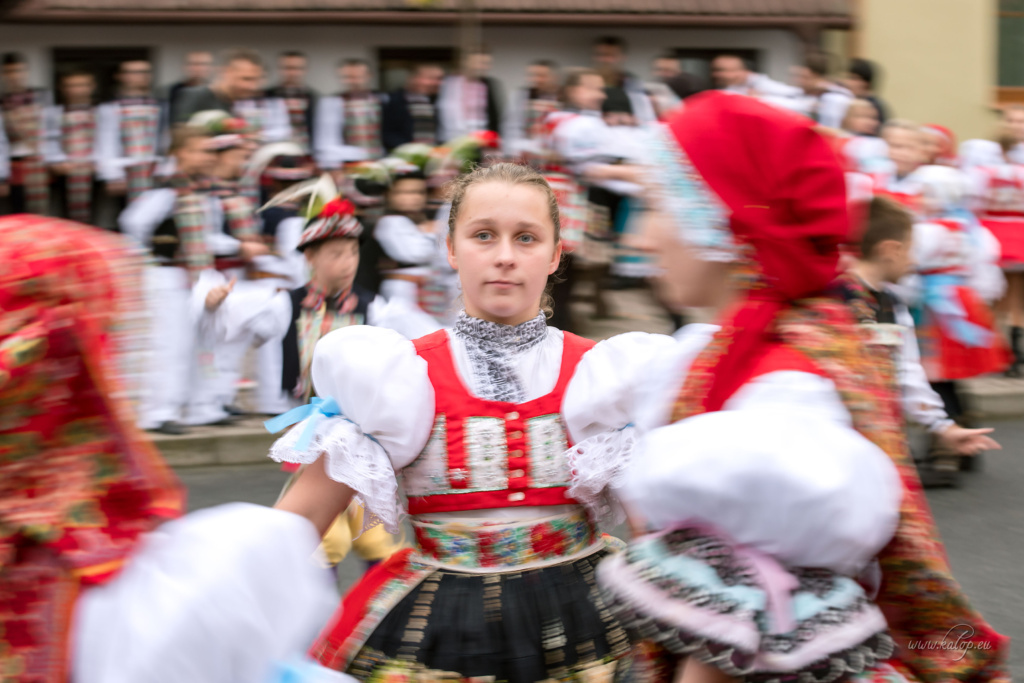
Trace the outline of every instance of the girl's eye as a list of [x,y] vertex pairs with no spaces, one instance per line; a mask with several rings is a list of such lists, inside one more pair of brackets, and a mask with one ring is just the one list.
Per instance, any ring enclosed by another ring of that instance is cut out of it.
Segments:
[[524,243],[531,243],[537,240],[533,235],[527,234],[519,236],[519,240]]
[[482,232],[475,235],[476,239],[483,241],[489,241],[492,237],[490,233]]

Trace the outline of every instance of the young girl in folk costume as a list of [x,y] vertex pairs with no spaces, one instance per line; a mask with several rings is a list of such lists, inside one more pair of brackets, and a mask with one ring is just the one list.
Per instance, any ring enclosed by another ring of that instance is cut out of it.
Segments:
[[[830,149],[807,122],[751,99],[715,93],[694,97],[670,123],[654,153],[659,211],[651,214],[647,233],[663,267],[665,296],[679,306],[719,306],[721,325],[684,327],[674,347],[652,353],[644,372],[623,385],[600,367],[601,345],[582,362],[562,404],[577,462],[613,458],[625,471],[605,483],[618,488],[636,528],[654,530],[599,567],[599,583],[637,642],[629,677],[638,680],[905,680],[915,675],[992,681],[1003,656],[1002,640],[969,608],[949,574],[903,436],[894,383],[842,302],[822,296],[836,274],[838,247],[848,231],[842,174]],[[884,662],[910,639],[940,639],[959,624],[971,630],[971,641],[994,649],[951,653],[901,649],[902,662]],[[882,586],[874,601],[855,578],[878,587],[878,557]]]
[[878,118],[878,111],[871,101],[863,99],[858,99],[851,102],[843,120],[842,131],[849,134],[838,137],[836,142],[849,170],[870,175],[882,172],[889,166],[889,150],[884,140],[878,136],[880,126]]
[[[205,308],[202,325],[217,343],[263,344],[276,342],[281,345],[283,362],[278,368],[276,383],[284,401],[295,406],[308,401],[314,393],[310,374],[314,348],[321,338],[332,331],[354,325],[373,324],[372,305],[376,297],[353,282],[359,261],[359,241],[363,227],[354,214],[354,205],[340,197],[330,177],[326,176],[279,195],[274,201],[279,204],[310,197],[305,211],[309,217],[296,249],[304,254],[313,276],[306,284],[290,291],[270,292],[252,289],[242,292],[232,292],[235,284],[217,273],[208,273],[195,289],[192,305]],[[334,566],[344,558],[362,527],[362,510],[354,505],[324,536],[323,548],[329,564]],[[377,562],[389,556],[397,547],[382,527],[375,527],[355,541],[355,548],[366,562]],[[287,471],[295,472],[298,467],[288,467]]]
[[923,363],[933,387],[943,396],[947,411],[955,420],[963,414],[954,381],[1005,370],[1011,360],[1005,343],[995,330],[992,312],[971,285],[971,275],[980,250],[974,230],[974,217],[967,211],[968,187],[966,179],[959,170],[938,166],[928,166],[917,172],[922,194],[922,214],[915,228],[914,241],[918,273],[921,280],[919,307],[921,320],[918,330]]
[[149,440],[135,428],[118,368],[124,322],[134,316],[134,290],[124,285],[142,274],[142,262],[122,237],[73,222],[29,216],[0,217],[0,376],[0,401],[7,419],[3,431],[5,457],[0,462],[0,552],[4,559],[0,569],[0,670],[13,679],[43,683],[83,683],[271,681],[276,661],[301,655],[338,600],[332,581],[309,560],[309,549],[318,539],[312,525],[303,519],[259,506],[235,503],[176,519],[184,509],[184,492]]
[[918,125],[907,121],[896,120],[888,122],[883,129],[882,137],[888,147],[890,163],[887,169],[875,173],[875,191],[877,195],[889,197],[916,213],[919,209],[920,188],[917,182],[915,172],[925,161],[923,133]]
[[1021,365],[1024,361],[1024,351],[1022,347],[1024,323],[1024,167],[1011,159],[1011,155],[1017,143],[1015,138],[1005,134],[1000,139],[1002,162],[975,166],[969,171],[973,208],[983,226],[988,229],[998,242],[1001,265],[1006,276],[1006,291],[1005,306],[1009,319],[1011,348],[1014,355],[1014,361],[1007,373],[1011,377],[1021,377]]
[[956,167],[960,164],[957,153],[957,142],[954,133],[949,129],[938,124],[925,124],[921,129],[923,133],[925,165],[938,165]]
[[[370,515],[396,531],[401,512],[397,474],[408,502],[418,548],[399,553],[373,571],[349,593],[337,618],[312,650],[324,665],[367,679],[402,672],[430,677],[479,678],[524,683],[550,679],[580,679],[611,672],[627,648],[625,635],[594,593],[594,568],[609,549],[582,508],[566,491],[576,477],[600,477],[597,465],[570,468],[564,454],[567,442],[559,411],[572,372],[593,343],[547,326],[541,307],[548,276],[559,267],[558,204],[543,178],[528,167],[500,163],[459,178],[454,187],[449,227],[449,259],[460,275],[465,309],[452,330],[437,332],[411,342],[388,330],[357,326],[327,336],[316,349],[312,380],[324,404],[271,449],[274,459],[311,464],[277,507],[306,516],[322,529],[358,494]],[[647,335],[638,335],[636,352],[623,357],[644,357]]]

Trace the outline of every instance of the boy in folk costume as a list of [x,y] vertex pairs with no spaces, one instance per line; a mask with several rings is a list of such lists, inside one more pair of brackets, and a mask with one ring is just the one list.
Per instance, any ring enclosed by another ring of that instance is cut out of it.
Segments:
[[[281,346],[283,363],[279,366],[276,385],[284,402],[293,408],[308,401],[315,393],[310,376],[314,348],[319,340],[332,331],[354,325],[373,324],[373,309],[384,303],[353,283],[359,260],[359,243],[363,227],[354,214],[355,208],[349,201],[341,199],[330,177],[326,175],[318,180],[287,191],[273,200],[274,204],[291,202],[311,197],[304,210],[309,213],[297,249],[303,253],[312,273],[310,280],[299,288],[274,293],[263,291],[233,292],[234,281],[225,281],[224,276],[204,278],[193,294],[194,305],[204,307],[202,327],[220,343],[240,340],[244,343],[275,343]],[[364,511],[354,505],[346,515],[341,516],[324,536],[323,547],[330,565],[337,565],[353,546],[365,562],[374,563],[384,559],[398,548],[380,525],[360,536]],[[285,468],[292,473],[299,468]]]
[[161,158],[168,121],[165,104],[156,98],[152,91],[152,64],[145,60],[122,62],[118,75],[120,92],[113,101],[100,106],[97,115],[98,127],[96,144],[98,148],[100,179],[105,181],[108,194],[112,196],[123,196],[127,205],[154,186],[154,173]]
[[0,114],[2,121],[0,128],[0,198],[7,198],[7,213],[23,213],[46,214],[49,210],[49,175],[43,155],[45,140],[45,110],[53,103],[50,94],[44,90],[31,88],[27,85],[28,69],[24,57],[17,53],[6,53],[3,57],[3,93],[0,97]]
[[[255,144],[250,137],[251,128],[244,119],[232,117],[220,111],[199,112],[190,120],[190,125],[204,128],[212,135],[210,145],[217,155],[207,192],[210,199],[215,231],[219,227],[218,238],[221,242],[214,254],[214,268],[229,277],[240,281],[240,287],[266,289],[268,275],[277,280],[276,258],[270,255],[262,236],[256,212],[257,206],[253,196],[254,180],[259,178],[261,169],[250,169]],[[218,401],[229,413],[240,413],[233,405],[248,343],[216,344],[210,349],[219,386]]]
[[[636,645],[633,673],[644,680],[711,681],[827,680],[878,681],[1004,681],[1005,640],[971,608],[951,575],[906,444],[890,356],[869,339],[843,302],[827,295],[849,230],[843,176],[833,152],[807,121],[751,99],[710,92],[694,97],[673,117],[652,150],[655,207],[644,230],[662,266],[665,296],[676,306],[715,306],[720,325],[691,325],[678,332],[674,347],[656,351],[626,384],[607,369],[619,360],[608,353],[605,366],[582,364],[562,403],[577,463],[613,458],[625,470],[601,483],[622,499],[640,536],[597,569],[605,600],[629,629]],[[913,649],[912,642],[942,641],[953,631],[965,646],[951,650]]]
[[98,153],[96,142],[97,110],[93,101],[96,88],[94,75],[86,72],[72,72],[62,76],[60,82],[62,103],[47,109],[47,142],[45,154],[46,161],[54,178],[53,189],[60,208],[59,215],[81,222],[95,225],[99,186],[96,176]]
[[217,157],[210,130],[182,127],[175,131],[172,148],[177,172],[161,187],[145,192],[120,215],[119,222],[121,230],[153,254],[155,262],[147,271],[147,291],[153,316],[153,337],[148,389],[139,411],[140,427],[170,434],[184,434],[183,423],[195,425],[219,423],[229,417],[220,398],[219,374],[211,371],[209,358],[199,363],[192,315],[189,306],[190,293],[203,271],[214,268],[216,257],[239,257],[246,259],[267,252],[266,247],[257,241],[242,241],[223,232],[223,214],[219,201],[208,192]]
[[[870,204],[866,228],[860,242],[859,258],[834,284],[834,292],[850,305],[856,319],[863,324],[896,324],[902,328],[902,347],[899,352],[899,376],[903,412],[908,420],[927,429],[935,438],[937,449],[969,459],[985,450],[1000,448],[998,444],[987,436],[993,429],[967,429],[956,424],[946,412],[942,399],[930,385],[921,363],[913,316],[894,288],[897,283],[915,270],[913,255],[913,219],[905,209],[885,198],[875,198]],[[953,483],[956,473],[948,469],[941,472],[934,461],[919,467],[924,485]]]
[[340,95],[322,98],[317,106],[314,146],[318,165],[325,170],[339,170],[345,163],[379,158],[384,154],[381,139],[381,101],[379,95],[370,89],[370,75],[367,61],[360,59],[347,59],[338,68],[339,79],[346,88]]

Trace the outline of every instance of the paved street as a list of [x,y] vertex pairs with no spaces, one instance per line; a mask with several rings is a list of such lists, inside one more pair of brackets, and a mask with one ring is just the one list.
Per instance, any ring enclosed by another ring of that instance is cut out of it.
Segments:
[[[1024,484],[1024,421],[994,423],[1005,450],[987,454],[980,472],[964,474],[960,489],[929,490],[929,497],[956,575],[976,606],[999,631],[1012,637],[1024,638],[1024,504],[1021,497]],[[194,509],[236,500],[273,504],[285,478],[275,465],[251,465],[247,466],[181,469],[179,473],[190,492],[190,507]],[[349,586],[362,571],[359,561],[352,556],[342,565],[340,576],[342,588]],[[1011,662],[1015,671],[1024,673],[1024,646],[1017,645]]]

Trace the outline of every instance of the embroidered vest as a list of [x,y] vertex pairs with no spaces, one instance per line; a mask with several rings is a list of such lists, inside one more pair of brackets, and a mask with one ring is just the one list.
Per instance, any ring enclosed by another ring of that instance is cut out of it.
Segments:
[[[295,390],[302,372],[302,364],[300,352],[300,318],[302,311],[302,303],[308,293],[308,284],[289,291],[289,295],[292,305],[291,323],[282,341],[283,354],[282,359],[282,374],[281,389],[290,394]],[[357,321],[355,324],[365,324],[369,307],[375,296],[374,294],[357,285],[353,285],[352,291],[358,296],[358,303],[352,317]]]
[[427,362],[429,378],[435,392],[435,422],[429,442],[416,460],[403,471],[403,487],[408,499],[408,510],[411,515],[452,511],[530,506],[556,506],[574,502],[567,495],[571,474],[564,454],[570,445],[560,412],[563,395],[579,361],[595,342],[565,332],[560,372],[554,389],[545,396],[520,404],[475,398],[462,382],[455,367],[447,333],[442,330],[413,341],[417,352]]

